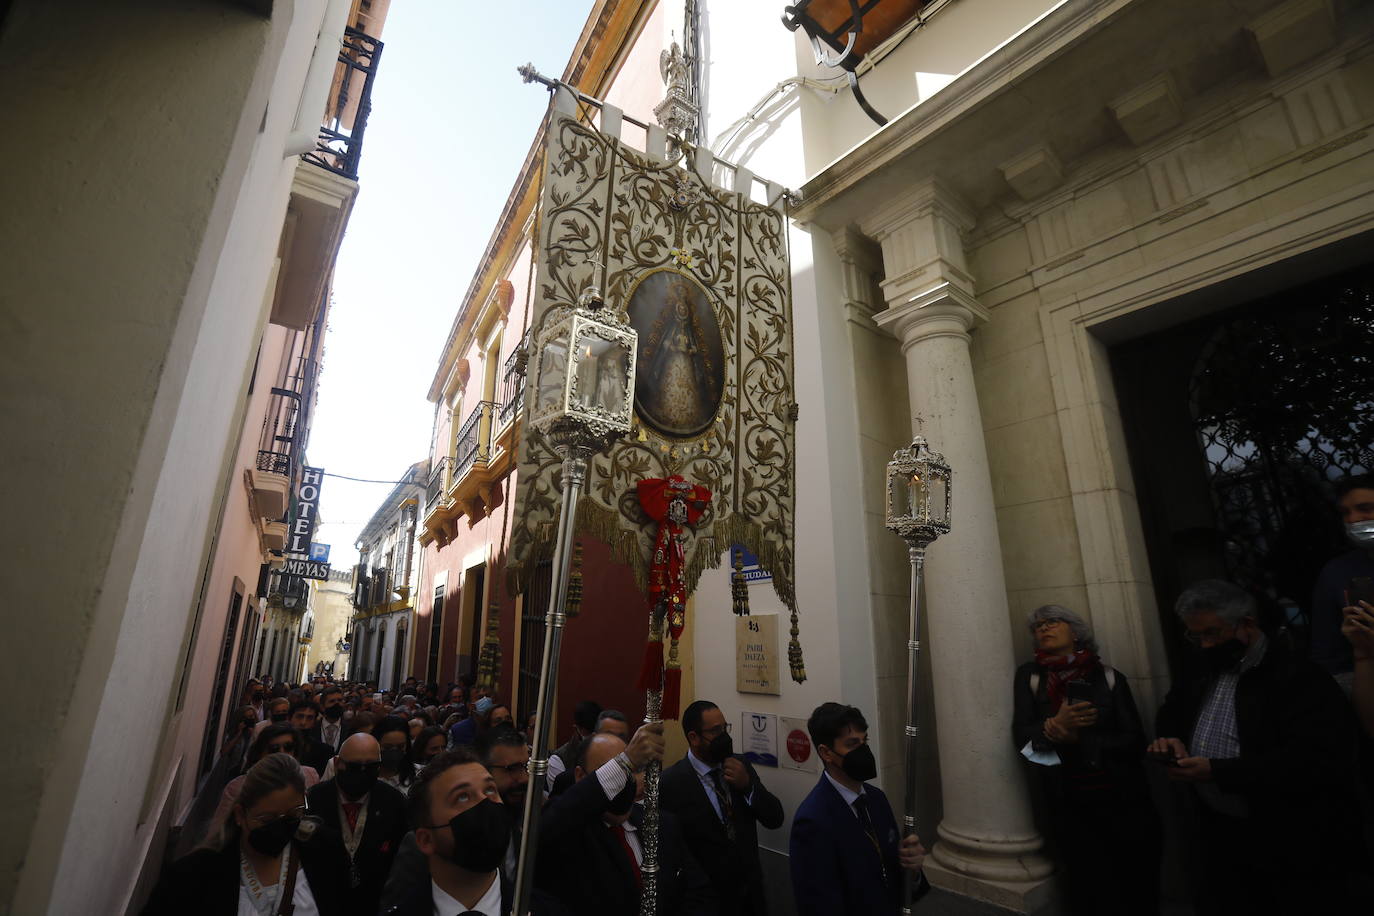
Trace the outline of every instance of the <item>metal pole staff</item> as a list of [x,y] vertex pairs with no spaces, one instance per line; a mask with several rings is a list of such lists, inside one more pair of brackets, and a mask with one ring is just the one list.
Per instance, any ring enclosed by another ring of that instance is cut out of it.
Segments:
[[[657,892],[659,833],[659,787],[662,761],[650,761],[645,768],[645,782],[644,817],[642,829],[641,897],[640,916],[657,916]],[[645,724],[659,724],[663,723],[661,707],[663,692],[661,678],[659,688],[646,690],[646,703]],[[662,641],[666,619],[666,603],[660,603],[651,611],[649,641]]]
[[[905,765],[904,838],[916,832],[917,796],[915,777],[917,770],[918,739],[919,733],[917,703],[920,644],[919,636],[920,593],[927,542],[911,538],[907,539],[911,569],[911,589],[908,652],[908,677],[907,722],[905,729]],[[905,916],[911,916],[913,909],[912,899],[913,877],[910,871],[903,869],[902,912]]]
[[562,505],[558,524],[552,568],[555,575],[548,607],[537,703],[534,747],[529,766],[529,785],[524,806],[513,912],[519,916],[529,913],[538,838],[539,817],[543,800],[543,787],[547,777],[551,706],[556,689],[562,636],[565,619],[564,608],[569,580],[576,510],[585,479],[592,448],[574,432],[555,430],[551,435],[555,448],[562,458]]

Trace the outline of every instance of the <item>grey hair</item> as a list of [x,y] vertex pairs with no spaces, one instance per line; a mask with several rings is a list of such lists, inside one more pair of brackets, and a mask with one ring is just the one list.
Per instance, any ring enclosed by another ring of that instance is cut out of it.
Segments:
[[1201,613],[1214,612],[1229,625],[1236,625],[1245,617],[1258,618],[1257,606],[1253,596],[1238,586],[1221,579],[1206,579],[1194,583],[1184,590],[1175,603],[1175,613],[1182,619]]
[[1089,624],[1078,614],[1061,605],[1044,605],[1033,610],[1028,616],[1028,626],[1032,634],[1040,623],[1049,620],[1061,620],[1069,625],[1076,646],[1094,653],[1098,653],[1098,647]]

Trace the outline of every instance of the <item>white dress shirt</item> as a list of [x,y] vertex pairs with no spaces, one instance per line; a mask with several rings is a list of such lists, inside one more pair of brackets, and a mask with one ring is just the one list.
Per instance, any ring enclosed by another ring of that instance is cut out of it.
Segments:
[[493,872],[493,878],[487,891],[474,906],[468,907],[450,895],[431,880],[433,911],[436,916],[459,916],[464,913],[475,912],[490,916],[504,916],[501,910],[502,906],[501,883],[498,876]]
[[[303,867],[297,873],[293,895],[294,911],[295,916],[321,916]],[[261,916],[255,905],[250,890],[240,880],[240,891],[236,916]],[[492,916],[499,916],[496,911],[492,911]],[[279,908],[273,906],[273,913]]]
[[[720,808],[720,800],[716,793],[715,783],[711,773],[715,770],[721,770],[722,786],[727,793],[732,789],[724,780],[723,768],[710,766],[702,761],[689,749],[687,756],[688,761],[696,773],[705,790],[707,798],[718,817],[724,822],[724,815]],[[745,799],[746,803],[752,805],[753,793],[752,789]]]

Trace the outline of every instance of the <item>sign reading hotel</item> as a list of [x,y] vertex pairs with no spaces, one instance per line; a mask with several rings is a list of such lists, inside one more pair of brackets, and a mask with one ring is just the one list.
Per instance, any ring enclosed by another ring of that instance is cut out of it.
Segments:
[[290,554],[309,555],[316,524],[320,491],[323,473],[322,469],[307,466],[303,466],[301,478],[297,491],[295,509],[292,518],[292,526],[289,533],[289,539],[285,552]]
[[742,693],[781,695],[778,668],[777,615],[752,615],[736,618],[736,641],[737,691]]

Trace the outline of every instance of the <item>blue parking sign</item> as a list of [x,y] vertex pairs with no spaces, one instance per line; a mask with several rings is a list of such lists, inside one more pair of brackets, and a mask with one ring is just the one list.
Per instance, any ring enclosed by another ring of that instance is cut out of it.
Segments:
[[330,545],[312,542],[310,545],[309,559],[313,562],[328,562],[330,551]]

